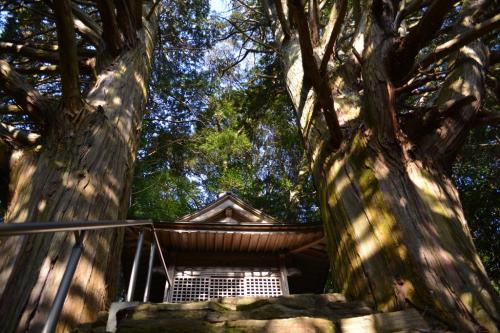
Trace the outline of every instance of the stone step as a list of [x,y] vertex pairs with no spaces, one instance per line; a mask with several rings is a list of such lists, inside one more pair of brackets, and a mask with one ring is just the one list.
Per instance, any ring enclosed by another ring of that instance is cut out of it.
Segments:
[[269,332],[276,333],[310,333],[314,332],[323,333],[379,333],[406,332],[428,331],[429,327],[416,310],[413,309],[388,313],[373,314],[364,316],[341,319],[337,321],[325,318],[309,317],[296,317],[284,319],[258,320],[240,320],[227,322],[226,327],[235,330],[236,332],[255,333],[265,333]]
[[81,326],[76,332],[83,333],[119,332],[124,333],[148,332],[179,333],[226,333],[300,333],[319,332],[323,333],[394,332],[428,330],[428,325],[415,309],[386,313],[376,313],[361,302],[349,302],[340,294],[328,294],[318,295],[306,294],[267,298],[241,297],[216,299],[205,302],[179,303],[114,303],[110,309],[107,325],[95,324]]

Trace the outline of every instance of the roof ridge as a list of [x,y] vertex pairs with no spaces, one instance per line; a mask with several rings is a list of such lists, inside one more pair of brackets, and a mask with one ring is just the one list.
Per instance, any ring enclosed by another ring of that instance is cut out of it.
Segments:
[[223,192],[218,198],[200,209],[188,214],[182,216],[175,220],[177,222],[187,221],[195,219],[196,217],[208,212],[227,200],[233,200],[237,204],[250,213],[251,213],[272,223],[282,223],[282,222],[262,211],[254,207],[248,203],[232,192]]

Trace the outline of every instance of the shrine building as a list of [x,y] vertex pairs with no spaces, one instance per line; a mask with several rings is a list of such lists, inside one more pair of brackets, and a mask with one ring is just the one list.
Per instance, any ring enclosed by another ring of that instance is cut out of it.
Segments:
[[305,293],[323,293],[329,266],[329,262],[326,253],[322,223],[302,223],[279,221],[261,211],[254,208],[230,192],[224,192],[218,199],[207,206],[191,214],[182,217],[174,222],[154,222],[153,232],[147,230],[131,229],[126,233],[123,257],[123,265],[128,287],[127,295],[122,297],[127,302],[137,301],[146,302],[175,302],[204,301],[215,298],[243,296],[274,297],[283,295]]

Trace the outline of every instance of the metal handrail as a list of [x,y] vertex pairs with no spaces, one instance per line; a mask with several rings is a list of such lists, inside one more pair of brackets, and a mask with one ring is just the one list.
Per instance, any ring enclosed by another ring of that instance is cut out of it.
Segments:
[[[168,283],[171,284],[172,280],[169,274],[161,252],[161,248],[159,242],[152,220],[125,220],[117,221],[104,220],[100,221],[95,221],[41,222],[11,223],[6,224],[0,223],[0,237],[5,237],[45,233],[66,232],[75,232],[76,242],[71,252],[68,262],[46,321],[42,333],[54,333],[65,300],[80,258],[83,251],[83,240],[86,230],[94,230],[129,227],[142,227],[146,226],[150,227],[153,234],[154,241],[161,255],[162,262],[166,275]],[[135,271],[137,268],[142,244],[142,240],[138,245],[134,261]],[[135,281],[130,281],[133,289],[135,286]],[[143,231],[141,231],[140,239],[143,239]],[[133,290],[129,290],[128,294],[133,294]],[[136,275],[130,277],[135,279]]]
[[50,222],[39,222],[15,223],[15,222],[4,224],[0,224],[0,237],[9,236],[43,233],[63,232],[91,230],[138,226],[153,226],[153,220],[128,220],[116,221],[104,220],[102,221],[82,221],[60,222],[48,221]]

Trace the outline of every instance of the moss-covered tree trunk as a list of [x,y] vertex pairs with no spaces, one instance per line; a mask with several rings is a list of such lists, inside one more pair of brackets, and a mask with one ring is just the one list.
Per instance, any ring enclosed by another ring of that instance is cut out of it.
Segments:
[[[325,74],[321,73],[320,65],[324,44],[315,45],[308,39],[311,26],[304,25],[300,7],[292,2],[271,5],[266,8],[274,24],[276,38],[279,42],[287,88],[295,107],[317,190],[331,261],[331,278],[337,291],[345,294],[348,298],[368,301],[381,310],[388,311],[412,306],[460,331],[498,331],[499,319],[498,297],[489,280],[475,249],[457,191],[443,167],[451,159],[465,137],[482,98],[484,69],[487,57],[481,44],[476,42],[456,52],[457,61],[444,83],[437,102],[440,106],[452,103],[455,115],[449,118],[427,119],[418,133],[411,132],[398,118],[395,101],[395,87],[387,63],[397,39],[383,31],[370,1],[365,4],[367,8],[357,19],[357,29],[352,38],[353,50],[341,59],[330,60]],[[332,108],[343,136],[339,142],[339,129],[332,125]],[[329,111],[325,90],[333,97]],[[460,103],[465,99],[476,100],[472,103]]]
[[441,170],[434,170],[414,156],[405,156],[399,147],[386,147],[369,134],[360,132],[353,140],[348,151],[328,157],[323,163],[319,184],[320,202],[331,258],[332,278],[337,288],[353,299],[365,299],[384,311],[414,306],[424,312],[436,315],[453,327],[468,327],[472,331],[479,330],[479,324],[494,332],[496,324],[495,293],[490,284],[473,245],[456,190],[451,182]]
[[[105,64],[84,100],[83,106],[75,113],[69,113],[62,105],[47,127],[46,137],[41,147],[16,151],[12,154],[11,163],[10,187],[11,197],[5,219],[5,223],[16,223],[28,221],[62,221],[111,220],[125,218],[127,210],[129,191],[147,95],[147,89],[157,32],[157,9],[149,19],[144,19],[142,28],[132,38],[136,41],[111,61],[103,59],[101,65]],[[73,233],[58,233],[21,237],[13,237],[1,240],[0,275],[0,332],[40,332],[44,324],[67,263],[68,257],[75,240]],[[76,272],[57,327],[57,332],[68,332],[75,324],[94,320],[98,312],[105,309],[117,290],[123,234],[122,230],[88,231],[84,243],[84,251]]]

